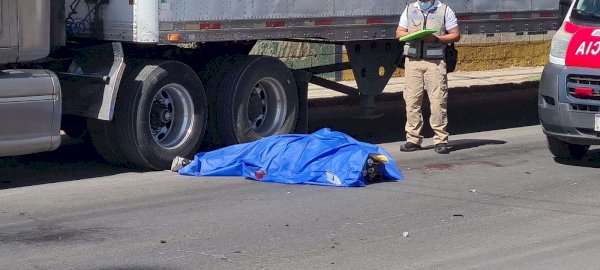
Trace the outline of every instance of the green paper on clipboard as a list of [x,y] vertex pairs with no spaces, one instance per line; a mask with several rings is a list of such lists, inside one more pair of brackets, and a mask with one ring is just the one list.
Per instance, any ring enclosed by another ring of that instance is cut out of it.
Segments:
[[399,41],[404,42],[410,41],[414,40],[419,39],[430,34],[432,34],[438,32],[437,30],[425,29],[410,34],[403,37],[399,39]]

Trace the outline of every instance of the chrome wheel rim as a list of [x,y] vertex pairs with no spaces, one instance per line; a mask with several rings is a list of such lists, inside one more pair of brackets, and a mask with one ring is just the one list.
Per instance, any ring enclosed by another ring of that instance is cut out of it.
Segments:
[[278,130],[282,127],[285,121],[285,115],[287,108],[285,89],[284,88],[279,81],[274,78],[268,77],[262,79],[255,84],[251,91],[246,104],[247,111],[246,116],[249,129],[253,131],[261,137],[265,137],[276,134]]
[[153,98],[149,113],[149,125],[150,131],[155,142],[162,147],[168,149],[172,149],[177,148],[186,142],[193,129],[194,117],[194,107],[192,98],[184,86],[173,83],[162,87]]

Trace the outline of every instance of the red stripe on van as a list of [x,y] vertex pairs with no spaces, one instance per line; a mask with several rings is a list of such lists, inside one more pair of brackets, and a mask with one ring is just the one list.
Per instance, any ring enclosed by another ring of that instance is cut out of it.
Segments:
[[571,33],[572,34],[578,31],[581,27],[569,21],[566,21],[565,24],[564,29],[567,33]]

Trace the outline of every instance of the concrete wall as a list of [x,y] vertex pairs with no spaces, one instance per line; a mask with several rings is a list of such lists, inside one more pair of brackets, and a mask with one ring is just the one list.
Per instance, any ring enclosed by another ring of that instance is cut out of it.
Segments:
[[[328,44],[321,44],[294,42],[272,41],[262,41],[257,43],[251,53],[252,54],[258,54],[274,56],[279,58],[291,68],[296,69],[331,64],[341,61],[341,46],[337,46]],[[324,78],[340,80],[341,73],[337,74],[337,79],[335,73],[322,74]]]
[[[529,35],[525,33],[519,35],[514,33],[489,35],[465,35],[457,45],[459,56],[457,70],[462,71],[492,70],[502,68],[517,67],[540,66],[547,63],[550,47],[550,41],[554,31],[549,33]],[[302,68],[335,63],[348,60],[344,47],[326,44],[315,44],[296,42],[259,42],[251,54],[261,54],[279,57],[291,68]],[[346,80],[354,80],[351,70],[324,75],[327,79]],[[403,70],[396,70],[395,76],[403,76]]]

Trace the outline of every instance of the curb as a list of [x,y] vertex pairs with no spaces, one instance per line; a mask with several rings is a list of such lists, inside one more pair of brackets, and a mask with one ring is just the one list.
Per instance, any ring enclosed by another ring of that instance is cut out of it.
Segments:
[[[479,95],[509,91],[532,89],[537,89],[539,85],[539,80],[527,81],[519,83],[494,84],[492,85],[476,85],[465,87],[451,87],[449,90],[449,95],[456,96],[469,95],[467,96],[473,97]],[[308,101],[308,107],[317,107],[337,105],[345,105],[356,104],[358,107],[359,97],[341,96],[334,96],[332,97],[320,97],[310,98]],[[393,100],[399,100],[403,99],[402,92],[385,93],[385,92],[375,97],[376,102],[383,102]]]

